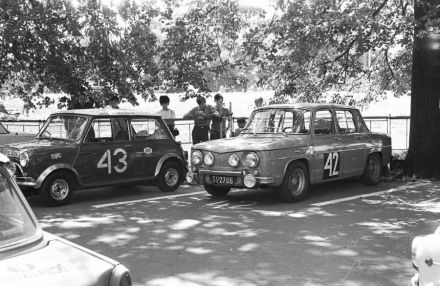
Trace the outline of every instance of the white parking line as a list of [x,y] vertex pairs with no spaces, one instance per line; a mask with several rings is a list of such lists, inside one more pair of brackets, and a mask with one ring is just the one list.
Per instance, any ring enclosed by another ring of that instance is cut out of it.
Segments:
[[311,206],[319,207],[323,206],[330,205],[353,200],[376,196],[389,193],[399,191],[406,189],[408,189],[408,186],[399,186],[401,187],[393,188],[388,190],[365,194],[348,197],[322,202],[311,204]]
[[111,206],[124,205],[137,203],[141,202],[154,201],[166,199],[171,199],[179,197],[188,196],[199,194],[206,193],[206,191],[200,191],[196,192],[180,194],[165,196],[143,199],[127,201],[123,201],[119,202],[104,204],[97,205],[93,205],[92,207],[97,208],[102,208]]

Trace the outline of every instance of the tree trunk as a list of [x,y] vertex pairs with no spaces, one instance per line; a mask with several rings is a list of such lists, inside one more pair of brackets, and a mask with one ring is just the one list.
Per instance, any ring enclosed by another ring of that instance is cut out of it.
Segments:
[[[426,21],[422,19],[426,14],[427,4],[422,4],[424,0],[419,0],[415,2],[415,19],[417,24],[415,28],[414,36],[412,70],[411,105],[411,115],[409,145],[408,153],[405,164],[405,174],[410,176],[414,175],[421,178],[440,178],[440,35],[427,33],[422,36],[419,35],[423,31]],[[434,4],[437,0],[429,0],[428,3]]]

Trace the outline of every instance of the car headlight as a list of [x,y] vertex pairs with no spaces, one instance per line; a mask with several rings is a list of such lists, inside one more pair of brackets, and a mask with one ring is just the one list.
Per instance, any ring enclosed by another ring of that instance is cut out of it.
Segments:
[[214,163],[214,155],[210,152],[208,152],[204,157],[204,163],[209,166],[212,166]]
[[411,245],[411,258],[413,266],[417,271],[419,266],[417,260],[417,249],[420,243],[423,238],[419,236],[418,236],[414,238]]
[[257,166],[259,162],[259,158],[256,153],[252,152],[248,154],[247,154],[245,158],[244,164],[246,167],[253,168]]
[[191,157],[191,163],[195,165],[197,165],[201,164],[203,159],[202,159],[203,157],[201,151],[197,150],[196,150],[192,152]]
[[234,153],[235,154],[231,154],[228,158],[228,163],[230,166],[234,167],[238,166],[240,159],[238,155]]
[[14,176],[16,171],[16,167],[14,163],[10,162],[8,162],[4,164],[5,167],[8,172],[12,177]]
[[22,152],[21,154],[20,152],[19,158],[20,164],[22,167],[26,167],[28,165],[29,161],[29,157],[28,153],[24,152]]
[[110,286],[131,286],[132,284],[132,280],[128,269],[124,266],[120,264],[114,268],[110,281]]

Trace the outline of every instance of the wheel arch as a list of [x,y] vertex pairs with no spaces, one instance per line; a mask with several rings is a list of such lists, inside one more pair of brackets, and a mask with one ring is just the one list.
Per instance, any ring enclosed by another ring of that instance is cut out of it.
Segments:
[[303,162],[306,166],[309,173],[309,180],[310,182],[311,172],[311,166],[310,161],[306,158],[302,157],[304,158],[295,158],[291,160],[291,161],[287,163],[284,169],[283,175],[283,179],[285,177],[287,170],[294,162]]
[[39,189],[43,183],[46,178],[51,174],[58,171],[65,171],[69,173],[74,174],[73,175],[75,179],[75,183],[80,186],[78,178],[78,172],[71,166],[67,164],[56,164],[49,167],[42,172],[39,177],[38,177],[36,186],[33,188],[38,189]]
[[186,166],[184,162],[177,154],[171,153],[167,153],[160,158],[156,166],[154,177],[158,176],[161,169],[164,163],[167,162],[173,161],[178,163],[179,164],[182,177],[186,176],[185,175],[185,166]]

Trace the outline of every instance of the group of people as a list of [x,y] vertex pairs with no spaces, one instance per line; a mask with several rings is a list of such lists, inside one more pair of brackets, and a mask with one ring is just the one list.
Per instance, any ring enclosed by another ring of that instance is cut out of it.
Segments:
[[[198,96],[196,100],[197,105],[182,117],[188,119],[194,119],[194,127],[192,133],[192,140],[193,144],[227,137],[226,136],[226,132],[230,127],[228,118],[232,115],[227,108],[223,107],[223,96],[219,93],[214,96],[215,107],[207,104],[206,103],[206,99],[202,96]],[[162,107],[162,108],[158,113],[167,123],[170,130],[174,130],[174,124],[175,112],[169,108],[170,100],[168,96],[160,96],[159,101]]]

